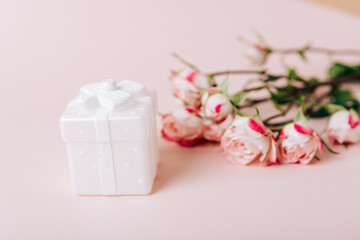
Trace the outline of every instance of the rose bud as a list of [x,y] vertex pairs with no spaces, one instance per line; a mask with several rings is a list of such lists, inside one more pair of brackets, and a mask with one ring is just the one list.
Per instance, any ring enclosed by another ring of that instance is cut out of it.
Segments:
[[221,138],[223,135],[227,127],[231,124],[233,120],[233,116],[232,115],[228,115],[225,120],[219,123],[217,123],[209,119],[204,119],[203,122],[203,138],[209,141],[220,142]]
[[198,142],[202,137],[202,119],[198,116],[198,112],[196,109],[188,108],[183,108],[176,111],[171,114],[167,114],[162,117],[162,129],[161,131],[164,138],[170,141],[174,141],[183,146],[191,146]]
[[276,150],[275,141],[271,131],[261,122],[248,117],[243,117],[237,116],[230,126],[228,127],[221,140],[221,146],[224,158],[230,163],[236,163],[247,164],[254,161],[257,161],[267,166],[276,163]]
[[199,108],[201,104],[201,98],[200,93],[201,91],[210,87],[210,82],[207,76],[201,73],[197,72],[193,70],[184,70],[178,73],[173,73],[170,78],[171,84],[171,89],[175,96],[185,103],[185,104],[195,108]]
[[246,49],[245,56],[253,65],[260,65],[264,64],[266,60],[269,53],[269,50],[265,48],[265,47],[258,43],[256,44],[254,44]]
[[322,145],[321,140],[318,134],[311,128],[305,124],[300,122],[296,122],[287,125],[281,130],[278,139],[277,146],[278,152],[278,156],[279,160],[283,163],[299,163],[306,164],[310,162],[314,157],[317,151],[322,152]]
[[343,144],[350,143],[355,143],[360,141],[360,131],[359,118],[358,114],[354,111],[348,111],[344,110],[335,113],[331,116],[327,125],[326,131],[329,138],[333,143]]
[[232,105],[227,96],[221,93],[217,93],[211,94],[212,91],[213,93],[213,88],[208,89],[211,93],[207,92],[203,95],[201,100],[202,104],[203,112],[205,116],[206,117],[216,122],[219,122],[224,120],[228,117],[227,116],[233,113],[234,109],[233,105]]

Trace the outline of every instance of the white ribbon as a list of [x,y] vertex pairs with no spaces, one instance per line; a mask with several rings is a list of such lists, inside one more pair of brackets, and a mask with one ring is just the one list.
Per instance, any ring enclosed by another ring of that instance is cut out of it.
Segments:
[[112,111],[117,111],[122,110],[131,106],[133,102],[133,98],[136,98],[136,101],[152,101],[147,96],[143,97],[144,93],[144,86],[138,83],[126,80],[117,83],[109,78],[108,80],[98,83],[89,84],[84,86],[80,89],[80,93],[75,104],[80,104],[87,110],[97,109],[97,111],[93,118],[97,139],[97,157],[101,188],[103,195],[111,195],[116,194],[116,182],[112,147],[111,142],[111,136],[109,126],[109,116]]
[[100,107],[109,111],[120,110],[119,107],[122,108],[131,103],[132,98],[141,97],[144,93],[144,86],[141,84],[132,81],[126,80],[116,83],[113,79],[109,79],[100,83],[96,83],[90,84],[83,86],[80,90],[80,94],[79,98],[85,103],[85,107],[89,109],[99,107],[95,104],[100,105]]

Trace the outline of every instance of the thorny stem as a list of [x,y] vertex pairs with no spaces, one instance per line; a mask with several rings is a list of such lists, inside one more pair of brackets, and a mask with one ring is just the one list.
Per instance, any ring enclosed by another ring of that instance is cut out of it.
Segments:
[[[352,75],[337,78],[333,79],[329,79],[325,81],[313,83],[303,82],[306,84],[302,87],[298,87],[293,89],[292,95],[296,97],[299,92],[305,94],[311,93],[317,88],[321,86],[331,86],[333,90],[333,88],[343,83],[359,81],[360,79],[360,72]],[[299,51],[308,52],[318,53],[330,55],[351,55],[360,56],[360,50],[345,49],[341,50],[334,50],[325,48],[304,46],[306,47],[298,49],[293,48],[287,49],[271,49],[271,53],[286,54],[290,54],[299,53]],[[289,75],[277,75],[269,74],[264,70],[228,70],[224,71],[214,72],[206,75],[212,78],[213,77],[222,75],[239,74],[255,74],[264,77],[274,77],[278,79],[285,78],[289,79]],[[269,121],[285,115],[293,106],[293,102],[288,104],[287,108],[283,111],[264,120],[264,122],[268,127],[273,128],[280,127],[287,123],[291,122],[293,120],[289,120],[276,123],[269,123]],[[250,107],[262,102],[268,101],[271,98],[264,98],[266,99],[252,100],[247,104],[240,106],[236,106],[237,109],[245,108]],[[184,59],[177,54],[173,52],[173,56],[186,65],[196,71],[200,71],[197,67]],[[240,92],[248,92],[255,91],[263,89],[268,88],[267,84],[262,86],[246,89]]]
[[290,120],[285,120],[280,122],[274,123],[267,123],[267,126],[270,127],[280,127],[284,125],[293,121],[293,119],[288,119]]
[[[322,54],[333,55],[349,55],[360,56],[360,50],[356,49],[332,49],[320,47],[312,47],[310,43],[309,43],[302,47],[298,48],[273,48],[269,46],[268,45],[265,40],[263,36],[258,33],[256,33],[258,39],[260,44],[262,44],[265,48],[269,50],[269,53],[288,54],[297,54],[300,52],[298,51],[306,52],[310,52]],[[241,36],[240,35],[239,40],[240,42],[244,43],[248,46],[252,46],[256,45],[254,43],[247,40]]]
[[329,94],[332,90],[333,92],[334,87],[333,85],[329,91],[327,91],[315,99],[310,106],[307,107],[307,111],[311,111],[318,105],[322,103],[324,99],[329,98]]
[[269,117],[262,122],[265,124],[266,124],[271,120],[279,117],[284,116],[290,111],[292,107],[294,102],[291,103],[287,105],[289,106],[285,107],[287,108],[285,109],[279,113]]
[[173,57],[174,57],[184,64],[185,65],[196,71],[199,71],[199,68],[198,68],[194,65],[186,60],[176,53],[172,53]]
[[274,123],[268,123],[265,125],[273,131],[278,131],[282,129],[284,125],[289,123],[293,122],[293,119],[288,119],[290,120],[285,120],[280,122]]
[[311,47],[305,46],[304,48],[296,49],[297,48],[283,49],[271,49],[272,51],[272,53],[285,54],[295,54],[299,52],[300,51],[316,53],[322,54],[333,55],[347,55],[360,56],[360,50],[354,49],[345,49],[337,50],[324,48],[318,47]]
[[220,75],[239,74],[260,74],[260,76],[262,72],[265,72],[261,70],[228,70],[226,71],[221,71],[208,74],[209,76],[214,77]]
[[245,89],[241,92],[246,92],[257,91],[263,89],[268,88],[268,86],[261,86],[257,87],[251,88]]
[[333,86],[333,87],[343,83],[350,82],[359,81],[360,79],[360,73],[357,73],[355,74],[343,77],[340,77],[335,79],[331,79],[321,82],[320,82],[310,85],[310,90],[314,90],[316,88],[320,86],[323,86],[328,85]]
[[259,103],[265,102],[269,100],[269,98],[265,98],[263,99],[251,100],[247,102],[249,103],[242,105],[238,105],[236,106],[237,108],[238,109],[251,107]]
[[221,71],[208,74],[208,76],[213,77],[221,75],[226,75],[235,74],[239,75],[246,74],[256,74],[262,76],[272,76],[280,78],[284,78],[288,76],[284,75],[275,75],[266,73],[266,70],[229,70],[225,71]]

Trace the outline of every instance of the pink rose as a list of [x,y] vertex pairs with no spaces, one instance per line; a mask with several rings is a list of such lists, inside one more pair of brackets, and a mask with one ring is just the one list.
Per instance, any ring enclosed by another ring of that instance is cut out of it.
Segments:
[[271,130],[265,127],[265,125],[260,122],[248,117],[241,117],[237,116],[231,125],[228,127],[221,140],[221,147],[223,150],[223,155],[226,160],[231,163],[236,163],[247,164],[254,161],[258,161],[264,165],[276,164],[276,149],[275,142]]
[[209,119],[204,119],[203,122],[203,137],[207,140],[209,141],[220,142],[221,138],[223,135],[227,127],[231,124],[233,120],[233,116],[232,115],[228,115],[225,120],[219,123],[217,123]]
[[202,137],[202,132],[203,130],[202,125],[202,121],[198,114],[197,110],[190,108],[183,108],[176,111],[171,114],[167,114],[162,117],[162,122],[163,126],[161,131],[164,138],[170,141],[174,141],[183,146],[189,146],[193,145],[199,141]]
[[360,132],[359,117],[356,112],[352,112],[344,110],[345,111],[340,111],[335,113],[331,116],[327,125],[326,131],[329,138],[333,143],[343,144],[344,143],[355,143],[360,141]]
[[184,70],[175,75],[175,73],[170,77],[171,83],[171,88],[175,96],[177,97],[185,103],[195,108],[199,108],[201,104],[201,98],[200,93],[201,91],[210,87],[210,83],[208,77],[201,73],[197,72],[193,70]]
[[307,126],[303,124],[297,123],[293,123],[287,125],[281,130],[279,135],[277,147],[278,151],[278,156],[281,162],[286,163],[299,163],[306,164],[310,162],[314,157],[317,151],[322,152],[322,145],[321,140],[318,134],[314,130]]
[[264,64],[267,58],[269,52],[265,47],[260,44],[256,43],[258,44],[255,44],[246,49],[245,55],[246,59],[247,57],[251,63],[251,64],[256,65],[260,65]]
[[234,109],[233,105],[232,105],[227,96],[221,93],[216,93],[212,94],[213,88],[210,88],[208,92],[204,93],[204,94],[201,100],[202,104],[202,109],[205,116],[205,117],[217,122],[223,121],[229,115],[233,113]]

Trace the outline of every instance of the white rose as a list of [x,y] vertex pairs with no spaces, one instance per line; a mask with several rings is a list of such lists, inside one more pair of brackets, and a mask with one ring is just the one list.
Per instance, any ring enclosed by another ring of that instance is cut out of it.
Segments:
[[209,79],[206,75],[200,72],[190,69],[184,69],[186,70],[182,70],[178,75],[180,77],[187,80],[193,84],[198,90],[202,90],[207,89],[211,87]]
[[277,143],[278,155],[279,160],[283,163],[299,163],[306,164],[310,162],[314,157],[317,151],[321,152],[322,148],[321,140],[318,134],[309,127],[298,123],[293,123],[285,126],[280,132],[279,138]]
[[329,138],[332,142],[341,144],[346,143],[355,143],[360,141],[360,134],[359,117],[356,113],[352,113],[349,111],[343,110],[345,111],[340,111],[335,113],[331,116],[327,125],[326,131]]
[[202,122],[201,118],[197,115],[197,110],[190,108],[182,108],[170,114],[165,114],[162,118],[162,130],[161,130],[163,137],[167,140],[176,142],[183,146],[191,146],[198,142],[202,137],[202,130],[203,132]]
[[184,102],[195,108],[199,108],[201,104],[201,98],[200,93],[201,91],[210,87],[210,82],[207,76],[203,74],[190,69],[186,69],[177,74],[173,74],[170,79],[171,81],[171,88],[175,96]]
[[247,164],[254,161],[258,161],[263,164],[267,165],[276,164],[276,149],[275,142],[271,130],[267,128],[264,124],[248,117],[241,117],[237,116],[230,126],[228,127],[221,140],[221,147],[223,151],[223,155],[226,160],[231,163],[236,163]]
[[262,45],[258,44],[254,44],[254,45],[246,49],[245,53],[245,57],[254,65],[261,65],[264,63],[265,63],[268,53],[268,52]]
[[204,116],[216,122],[219,122],[224,120],[228,115],[232,114],[234,110],[233,106],[226,95],[220,93],[210,94],[207,91],[203,96],[201,100],[203,109]]
[[232,115],[228,115],[225,120],[219,123],[217,123],[209,119],[204,119],[203,122],[203,136],[205,140],[211,141],[220,142],[221,138],[223,135],[227,127],[231,124],[233,120],[233,116]]

